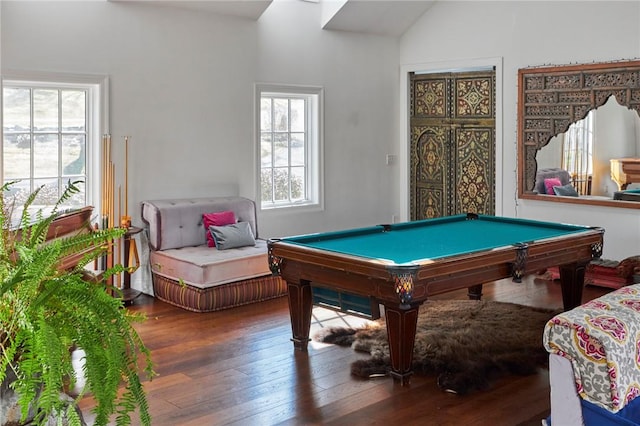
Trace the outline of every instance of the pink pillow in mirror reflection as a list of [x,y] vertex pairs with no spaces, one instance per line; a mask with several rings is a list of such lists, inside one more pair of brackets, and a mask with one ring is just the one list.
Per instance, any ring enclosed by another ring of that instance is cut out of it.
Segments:
[[555,195],[555,193],[553,187],[556,186],[562,186],[560,179],[556,178],[547,178],[549,179],[544,179],[544,182],[547,196],[548,195]]

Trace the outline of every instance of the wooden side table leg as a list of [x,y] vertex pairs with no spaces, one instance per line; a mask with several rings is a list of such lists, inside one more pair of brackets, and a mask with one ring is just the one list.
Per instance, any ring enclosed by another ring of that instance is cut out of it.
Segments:
[[[131,227],[127,231],[122,238],[123,246],[123,266],[126,268],[133,267],[137,268],[139,265],[139,261],[136,244],[134,236],[143,230],[141,228]],[[123,274],[122,289],[121,287],[123,303],[127,304],[131,304],[135,298],[141,294],[141,292],[131,288],[131,276],[132,272],[126,271]]]

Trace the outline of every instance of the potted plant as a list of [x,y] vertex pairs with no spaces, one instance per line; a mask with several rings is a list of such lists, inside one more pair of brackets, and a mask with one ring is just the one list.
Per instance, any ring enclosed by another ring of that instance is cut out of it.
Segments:
[[[57,229],[53,229],[63,203],[78,191],[77,182],[70,182],[50,215],[44,215],[41,210],[34,214],[28,213],[40,189],[29,196],[21,212],[19,229],[11,228],[11,213],[0,196],[0,383],[15,393],[20,413],[20,424],[45,424],[51,416],[66,418],[67,425],[83,424],[82,416],[76,404],[89,391],[95,400],[95,425],[106,424],[115,413],[117,424],[128,424],[132,413],[137,409],[142,424],[150,425],[150,416],[140,377],[144,372],[150,379],[153,375],[150,353],[131,324],[144,318],[125,310],[121,298],[111,296],[113,289],[108,287],[106,277],[125,271],[120,264],[104,272],[100,279],[89,279],[85,267],[107,255],[114,240],[120,238],[126,230],[117,228],[84,232],[75,232],[56,239]],[[72,355],[74,350],[83,351],[83,365],[80,372],[73,368]],[[65,392],[79,381],[84,381],[84,389],[74,398],[67,397]],[[2,185],[3,195],[12,183]]]

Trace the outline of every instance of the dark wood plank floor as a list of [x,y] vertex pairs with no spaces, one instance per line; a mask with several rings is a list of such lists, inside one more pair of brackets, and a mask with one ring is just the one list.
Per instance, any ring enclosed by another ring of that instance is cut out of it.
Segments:
[[[496,383],[489,391],[460,396],[440,391],[433,377],[413,376],[410,386],[401,387],[388,378],[365,381],[349,376],[350,363],[362,356],[347,348],[311,343],[307,353],[295,351],[290,341],[291,331],[286,297],[228,310],[205,314],[191,313],[143,295],[129,309],[145,312],[149,319],[136,327],[152,354],[158,376],[145,384],[154,425],[360,425],[416,424],[425,425],[539,425],[549,411],[548,372],[544,370],[533,376],[509,378]],[[534,306],[558,308],[562,305],[559,284],[528,278],[519,284],[506,280],[484,285],[484,299],[511,302]],[[319,310],[314,313],[313,331],[332,322],[359,321],[359,319]],[[585,288],[584,302],[612,290],[590,286]],[[87,420],[91,421],[92,399],[88,396],[80,403]],[[433,299],[466,298],[465,292],[459,291],[438,296]]]

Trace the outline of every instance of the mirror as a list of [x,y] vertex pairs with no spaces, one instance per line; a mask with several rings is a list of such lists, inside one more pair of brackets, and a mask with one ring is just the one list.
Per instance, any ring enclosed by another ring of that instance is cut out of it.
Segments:
[[[518,138],[518,191],[519,197],[546,201],[601,205],[640,209],[640,196],[622,198],[639,200],[639,202],[613,199],[620,198],[619,185],[611,177],[611,159],[638,159],[638,165],[631,165],[640,169],[640,61],[622,62],[519,69]],[[562,168],[563,145],[571,125],[579,126],[585,118],[592,120],[593,128],[590,177],[590,194],[580,187],[581,195],[577,197],[547,195],[539,191],[540,184],[536,185],[538,170],[552,168]],[[640,188],[640,182],[630,184],[626,189]]]

